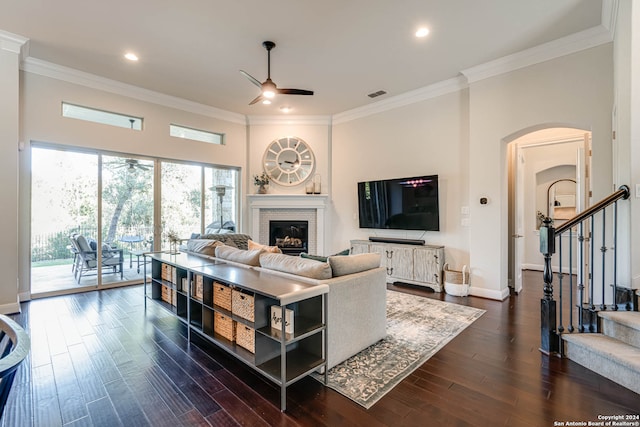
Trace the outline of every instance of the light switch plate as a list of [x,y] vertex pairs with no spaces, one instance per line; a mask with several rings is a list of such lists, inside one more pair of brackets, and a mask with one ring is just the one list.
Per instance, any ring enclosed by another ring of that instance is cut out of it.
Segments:
[[640,198],[640,184],[636,184],[636,192],[635,196],[636,198]]

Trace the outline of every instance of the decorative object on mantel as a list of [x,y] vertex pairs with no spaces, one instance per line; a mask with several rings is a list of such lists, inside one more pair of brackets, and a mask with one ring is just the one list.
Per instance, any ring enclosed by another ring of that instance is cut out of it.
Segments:
[[285,186],[293,186],[301,184],[306,180],[310,178],[314,168],[315,160],[314,154],[308,144],[303,140],[294,136],[289,136],[273,140],[266,148],[263,158],[264,169],[270,179],[278,184]]
[[267,194],[267,190],[266,186],[270,183],[269,176],[265,173],[267,172],[264,172],[260,175],[255,175],[254,178],[254,184],[258,187],[257,194]]
[[313,179],[313,193],[316,194],[321,194],[321,175],[318,173],[316,173]]
[[180,239],[177,232],[172,230],[170,230],[166,233],[166,237],[169,241],[170,247],[169,253],[173,255],[174,254],[178,254],[178,243]]

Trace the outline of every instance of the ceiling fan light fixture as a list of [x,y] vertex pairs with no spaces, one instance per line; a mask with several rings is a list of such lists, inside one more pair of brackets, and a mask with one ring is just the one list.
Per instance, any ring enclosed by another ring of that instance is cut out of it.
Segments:
[[262,95],[266,98],[272,98],[275,96],[276,92],[276,85],[269,79],[262,84]]
[[267,99],[263,99],[262,102],[262,104],[266,105],[270,105],[272,103],[271,100]]
[[124,56],[127,60],[132,61],[134,62],[139,60],[138,56],[135,53],[131,52],[126,52]]
[[421,38],[425,37],[429,34],[430,30],[426,27],[421,27],[415,32],[415,36],[419,38]]

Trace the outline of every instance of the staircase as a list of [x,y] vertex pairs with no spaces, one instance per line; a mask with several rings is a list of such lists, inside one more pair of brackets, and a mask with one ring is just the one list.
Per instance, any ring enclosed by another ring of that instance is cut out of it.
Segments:
[[[541,301],[541,352],[563,356],[635,392],[640,394],[640,331],[639,292],[619,284],[617,255],[618,217],[618,203],[630,199],[629,186],[623,185],[617,191],[555,228],[551,218],[545,217],[540,228],[540,250],[545,260],[543,278],[545,284]],[[551,264],[551,257],[557,253],[558,300],[555,299],[553,283],[554,274]],[[577,272],[577,274],[566,274],[562,271]],[[563,257],[563,239],[567,242],[565,247]],[[568,267],[562,264],[568,261]],[[599,253],[596,257],[596,247]]]
[[640,312],[634,311],[602,311],[597,313],[602,333],[561,334],[564,346],[564,355],[571,360],[635,392],[640,394]]

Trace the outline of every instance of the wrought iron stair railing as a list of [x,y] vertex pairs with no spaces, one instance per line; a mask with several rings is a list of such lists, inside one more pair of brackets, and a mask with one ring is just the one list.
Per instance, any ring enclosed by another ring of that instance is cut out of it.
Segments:
[[[623,185],[615,192],[556,228],[552,227],[552,220],[546,216],[540,229],[540,251],[544,257],[544,270],[543,274],[544,286],[541,302],[541,351],[548,354],[561,354],[561,334],[567,332],[597,332],[597,310],[637,310],[637,303],[631,303],[631,292],[620,292],[621,287],[618,283],[617,273],[618,201],[628,199],[630,194],[629,186]],[[554,300],[552,260],[557,248],[558,257],[558,301]],[[563,294],[565,275],[569,277],[568,296]],[[567,256],[563,255],[563,240],[568,240]],[[597,260],[595,250],[596,243],[600,244],[601,254]],[[612,292],[607,295],[606,284],[609,278]],[[607,211],[613,210],[612,217],[607,218]],[[611,303],[606,305],[607,297]],[[626,299],[620,297],[626,294]],[[609,249],[613,253],[608,255]]]

